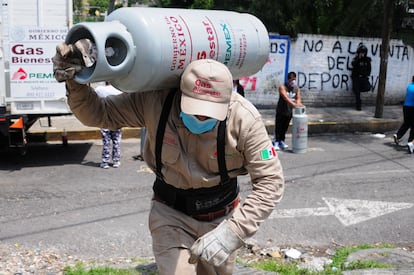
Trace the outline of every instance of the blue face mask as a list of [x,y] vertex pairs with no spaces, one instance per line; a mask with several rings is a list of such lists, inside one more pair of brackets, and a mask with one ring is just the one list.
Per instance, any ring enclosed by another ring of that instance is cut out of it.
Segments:
[[186,114],[182,112],[181,111],[180,116],[183,121],[184,125],[186,126],[188,130],[194,134],[201,134],[212,130],[215,126],[217,122],[217,120],[212,118],[207,119],[203,121],[200,121],[196,116],[187,114]]

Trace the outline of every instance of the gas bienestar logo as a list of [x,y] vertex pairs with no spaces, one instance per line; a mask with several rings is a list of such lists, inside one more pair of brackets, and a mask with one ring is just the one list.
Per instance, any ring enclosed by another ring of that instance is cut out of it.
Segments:
[[52,60],[50,56],[46,56],[46,51],[44,48],[40,47],[31,47],[27,46],[22,43],[23,44],[16,44],[11,47],[11,54],[12,52],[11,63],[14,64],[52,64]]

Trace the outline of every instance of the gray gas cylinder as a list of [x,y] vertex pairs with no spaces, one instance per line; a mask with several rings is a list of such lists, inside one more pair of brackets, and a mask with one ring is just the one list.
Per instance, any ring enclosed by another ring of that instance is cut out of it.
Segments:
[[305,153],[307,149],[308,131],[308,118],[306,113],[306,109],[304,106],[300,107],[293,108],[292,131],[292,151],[295,153]]
[[[129,7],[115,10],[102,22],[80,23],[73,26],[69,31],[65,40],[66,44],[73,44],[80,39],[89,38],[96,46],[98,55],[95,63],[77,74],[75,80],[81,83],[104,81],[110,81],[113,86],[125,92],[131,92],[167,88],[178,87],[180,76],[185,68],[191,61],[199,59],[213,59],[226,64],[232,73],[234,78],[251,75],[260,70],[267,60],[269,52],[269,38],[267,30],[261,21],[253,15],[228,11],[187,9]],[[106,49],[111,49],[112,55],[105,54]]]

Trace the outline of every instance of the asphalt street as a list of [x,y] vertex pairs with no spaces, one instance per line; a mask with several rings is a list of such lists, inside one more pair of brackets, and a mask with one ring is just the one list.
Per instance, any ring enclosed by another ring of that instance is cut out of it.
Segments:
[[[28,154],[23,157],[13,153],[3,154],[0,163],[0,242],[28,247],[53,248],[68,254],[86,258],[135,257],[152,257],[151,240],[147,224],[147,219],[151,201],[153,174],[149,171],[144,162],[133,160],[132,156],[139,152],[139,139],[124,139],[122,143],[122,165],[119,169],[111,168],[106,170],[99,168],[101,147],[101,140],[70,141],[68,147],[63,147],[60,142],[38,143],[29,144]],[[413,245],[414,235],[414,187],[413,183],[414,155],[408,154],[405,146],[394,146],[389,132],[383,135],[359,134],[318,135],[309,137],[307,153],[295,154],[290,150],[279,153],[286,179],[286,190],[284,198],[276,210],[250,241],[262,247],[274,247],[284,245],[330,246],[334,243],[344,245],[386,243],[398,245]],[[240,178],[242,198],[246,196],[251,188],[248,176]]]

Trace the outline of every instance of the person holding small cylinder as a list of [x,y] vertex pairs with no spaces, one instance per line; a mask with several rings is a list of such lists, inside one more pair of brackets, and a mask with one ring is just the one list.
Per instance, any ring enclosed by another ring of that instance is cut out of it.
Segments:
[[275,119],[275,131],[273,143],[276,150],[280,149],[284,150],[288,149],[288,145],[285,142],[286,135],[290,122],[292,118],[292,108],[299,107],[303,106],[301,100],[300,90],[296,82],[296,72],[289,72],[287,76],[287,82],[279,86],[279,99],[277,105]]

